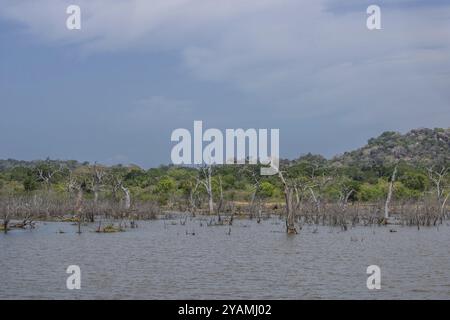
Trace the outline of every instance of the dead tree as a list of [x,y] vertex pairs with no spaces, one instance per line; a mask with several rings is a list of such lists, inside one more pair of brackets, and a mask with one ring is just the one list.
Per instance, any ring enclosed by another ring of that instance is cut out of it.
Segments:
[[[303,204],[305,197],[306,194],[309,193],[309,189],[311,185],[304,177],[299,177],[294,180],[292,185],[294,198],[295,202],[293,204],[293,209],[296,215],[297,215],[297,219],[301,218],[303,209]],[[307,220],[307,217],[305,217],[305,220]]]
[[131,206],[131,197],[129,189],[124,186],[125,185],[121,185],[121,189],[124,193],[124,198],[125,196],[124,203],[124,208],[125,210],[129,210]]
[[326,176],[324,174],[321,176],[316,176],[318,177],[312,176],[311,178],[311,182],[312,182],[308,187],[308,188],[316,210],[316,217],[315,222],[317,225],[319,217],[322,213],[322,202],[323,192],[324,188],[328,185],[328,183],[332,181],[332,177]]
[[223,191],[222,180],[220,174],[217,178],[218,182],[219,194],[219,201],[217,207],[218,222],[219,221],[221,221],[221,217],[220,212],[221,212],[224,200]]
[[36,169],[38,180],[39,181],[43,182],[45,184],[46,190],[49,190],[51,185],[52,181],[56,174],[61,173],[64,168],[61,164],[58,168],[53,168],[49,165],[45,165],[43,166],[38,166]]
[[394,169],[393,173],[390,180],[388,192],[385,204],[384,216],[386,223],[389,218],[389,207],[392,197],[394,185],[396,178],[397,171],[398,167],[398,165],[396,165]]
[[95,163],[93,167],[92,168],[92,187],[94,195],[94,204],[96,208],[98,204],[99,193],[100,191],[107,173],[104,168],[103,168]]
[[349,198],[351,197],[351,196],[355,191],[352,187],[343,183],[341,185],[340,183],[339,196],[339,206],[341,209],[341,211],[345,211],[348,205]]
[[293,188],[289,185],[285,179],[281,170],[278,170],[278,175],[283,185],[283,188],[286,205],[286,232],[289,234],[298,234],[297,230],[295,226],[295,214],[293,209],[292,202]]
[[190,186],[189,191],[189,210],[191,213],[194,218],[196,214],[196,203],[195,198],[200,182],[199,178],[197,176],[195,183]]
[[440,208],[440,212],[441,216],[446,216],[446,204],[448,200],[450,193],[446,193],[446,182],[445,180],[450,168],[442,166],[440,170],[436,170],[432,167],[428,167],[428,174],[429,178],[434,185],[436,189],[436,194],[437,202]]
[[[208,203],[209,213],[210,215],[214,214],[213,190],[212,187],[212,168],[211,164],[201,168],[201,173],[202,177],[199,181],[203,186],[204,187],[208,197]],[[220,214],[219,216],[219,222],[220,220]]]
[[253,216],[255,209],[255,201],[259,202],[258,203],[258,219],[257,221],[259,224],[260,220],[260,210],[261,212],[260,204],[261,206],[259,199],[257,199],[259,190],[260,190],[260,181],[259,168],[256,168],[256,170],[252,170],[244,166],[243,170],[250,173],[251,176],[253,181],[253,190],[250,201],[250,208],[249,206],[250,214],[250,218],[253,218]]
[[[336,215],[330,217],[332,225],[340,225],[342,230],[345,231],[347,230],[347,224],[350,220],[354,226],[358,219],[354,214],[349,221],[348,208],[348,203],[351,196],[355,191],[352,186],[351,179],[344,176],[337,177],[338,180],[336,185],[338,189],[339,197],[337,206],[336,211]],[[327,209],[332,211],[332,208]],[[322,218],[325,219],[325,217]]]
[[124,195],[123,204],[124,209],[127,211],[131,208],[131,195],[129,190],[124,184],[124,182],[122,178],[117,176],[115,178],[115,184],[114,188],[117,191],[115,192],[116,194],[118,189],[122,191]]
[[37,181],[43,182],[45,187],[46,194],[45,195],[47,199],[46,204],[46,208],[45,208],[47,219],[50,215],[50,203],[49,199],[51,192],[51,185],[55,177],[58,173],[62,173],[64,169],[63,165],[61,165],[57,168],[56,168],[52,166],[47,162],[45,162],[38,166],[37,166],[36,170],[37,176]]
[[74,212],[77,217],[78,228],[78,232],[77,233],[81,234],[81,225],[84,217],[83,216],[83,188],[85,187],[84,182],[83,182],[71,172],[70,173],[68,184],[68,190],[76,193]]
[[[322,194],[325,187],[334,179],[330,176],[328,176],[323,173],[320,175],[316,175],[316,171],[320,166],[317,164],[312,164],[312,168],[310,178],[310,183],[308,187],[310,194],[315,206],[317,213],[317,217],[319,217],[321,213],[322,209]],[[316,221],[317,224],[317,218]]]
[[6,205],[6,208],[1,208],[2,210],[3,228],[3,232],[6,234],[8,231],[11,213],[10,203],[9,199]]

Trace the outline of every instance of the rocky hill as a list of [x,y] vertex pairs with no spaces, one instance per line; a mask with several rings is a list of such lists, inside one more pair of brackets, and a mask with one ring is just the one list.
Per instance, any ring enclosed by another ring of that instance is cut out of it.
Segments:
[[450,164],[450,128],[446,129],[439,128],[431,129],[422,128],[412,130],[404,135],[397,132],[385,132],[378,137],[370,139],[367,145],[351,152],[347,152],[342,155],[334,157],[331,161],[334,165],[347,165],[368,166],[376,164],[381,164],[388,165],[393,163],[398,160],[401,160],[414,165],[420,165],[424,166]]
[[[446,129],[438,128],[432,129],[422,128],[412,130],[405,134],[390,131],[382,133],[379,137],[370,139],[366,145],[353,151],[347,152],[332,159],[328,160],[319,155],[306,154],[295,160],[281,160],[281,165],[287,165],[303,161],[326,164],[330,164],[334,166],[353,166],[364,167],[376,165],[391,165],[399,159],[413,165],[424,166],[450,164],[450,128]],[[0,171],[7,170],[14,167],[33,167],[43,162],[42,160],[30,161],[21,161],[12,159],[0,160]],[[89,163],[81,163],[74,160],[62,161],[64,160],[53,160],[47,159],[46,162],[56,166],[63,165],[72,169]]]

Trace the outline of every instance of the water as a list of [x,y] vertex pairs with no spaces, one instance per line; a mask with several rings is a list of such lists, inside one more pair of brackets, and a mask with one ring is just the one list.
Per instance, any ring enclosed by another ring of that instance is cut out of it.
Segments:
[[[18,230],[0,235],[0,298],[5,299],[450,299],[450,227],[446,225],[432,228],[395,227],[396,232],[389,232],[390,227],[358,227],[342,233],[339,228],[321,227],[304,227],[296,237],[285,234],[283,220],[269,219],[258,224],[253,220],[235,220],[229,235],[229,226],[209,227],[197,220],[191,220],[184,226],[177,220],[139,222],[139,228],[120,233],[100,234],[93,232],[95,225],[85,227],[81,236],[75,233],[77,227],[67,223],[39,223],[36,230]],[[67,290],[65,269],[72,264],[81,266],[81,290]],[[381,290],[368,290],[366,268],[374,264],[381,267]],[[196,233],[186,235],[186,231]],[[60,235],[59,230],[67,232]]]

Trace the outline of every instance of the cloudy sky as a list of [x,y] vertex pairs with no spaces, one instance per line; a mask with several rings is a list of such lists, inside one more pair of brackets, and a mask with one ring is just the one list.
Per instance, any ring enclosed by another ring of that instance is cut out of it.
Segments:
[[[376,2],[360,0],[102,0],[0,0],[0,158],[35,159],[47,157],[116,163],[134,163],[148,167],[170,162],[170,133],[177,128],[192,128],[194,120],[202,120],[206,128],[280,128],[281,157],[294,158],[306,152],[320,153],[328,157],[363,145],[368,139],[386,130],[405,131],[418,127],[450,127],[450,2],[446,0],[380,0]],[[367,6],[378,3],[382,11],[382,30],[371,31],[366,28]],[[74,3],[81,7],[82,30],[66,29],[66,7]]]

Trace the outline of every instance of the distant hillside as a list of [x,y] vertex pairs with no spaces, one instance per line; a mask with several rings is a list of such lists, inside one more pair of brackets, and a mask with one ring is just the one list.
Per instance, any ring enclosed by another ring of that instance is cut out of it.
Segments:
[[354,151],[344,153],[343,155],[337,156],[330,161],[335,165],[346,165],[369,166],[375,164],[390,165],[398,159],[414,165],[420,165],[424,166],[446,164],[450,164],[450,128],[446,129],[437,128],[431,129],[422,128],[413,130],[403,135],[397,132],[385,132],[378,137],[370,139],[367,145]]
[[[450,166],[450,128],[446,129],[438,128],[432,129],[422,128],[412,130],[404,135],[391,131],[382,133],[379,137],[369,139],[368,144],[356,150],[339,155],[328,161],[323,157],[319,155],[306,154],[295,160],[281,160],[281,165],[288,165],[301,161],[314,162],[318,164],[330,164],[336,166],[354,166],[365,167],[375,165],[389,165],[393,163],[397,160],[401,160],[413,165],[425,166],[446,164]],[[8,170],[14,167],[26,167],[31,168],[43,162],[42,160],[26,161],[9,159],[5,160],[0,160],[0,171]],[[87,162],[83,163],[73,160],[51,160],[47,159],[48,163],[56,166],[63,165],[72,169],[87,164]]]
[[[0,171],[2,171],[10,169],[16,167],[20,167],[33,168],[43,162],[43,160],[39,160],[25,161],[21,160],[9,159],[4,160],[0,159]],[[52,160],[48,159],[44,161],[51,165],[58,166],[62,165],[71,169],[73,169],[82,165],[86,163],[79,163],[78,161],[74,160]]]

